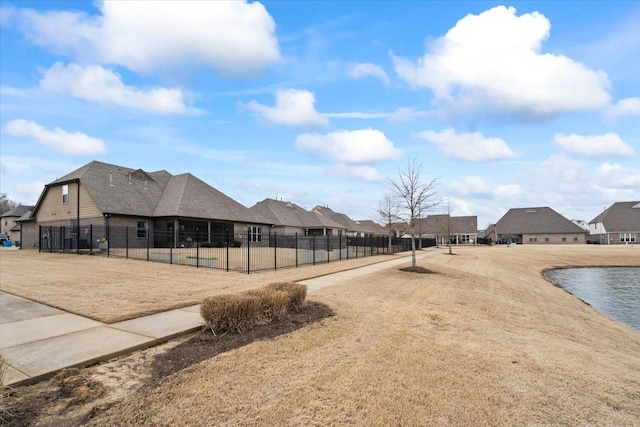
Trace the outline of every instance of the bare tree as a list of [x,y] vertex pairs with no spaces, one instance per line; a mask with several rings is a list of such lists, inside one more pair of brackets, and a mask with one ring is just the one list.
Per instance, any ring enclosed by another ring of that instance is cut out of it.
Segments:
[[13,200],[9,199],[6,193],[0,193],[0,214],[3,214],[16,207],[20,204],[19,203]]
[[407,222],[408,226],[408,231],[411,237],[412,257],[412,266],[416,266],[416,244],[415,240],[417,228],[417,222],[423,215],[428,210],[438,205],[438,203],[435,199],[437,183],[437,179],[434,179],[427,183],[423,181],[422,172],[422,164],[412,157],[407,163],[403,169],[400,169],[397,179],[390,181],[391,188],[397,199],[400,210],[399,216]]
[[393,232],[392,227],[393,223],[399,220],[399,209],[397,201],[393,194],[385,194],[384,198],[379,201],[376,211],[378,217],[388,229],[388,252],[390,255],[392,248],[391,240]]
[[448,252],[451,256],[452,252],[451,237],[453,233],[453,220],[451,216],[451,206],[450,201],[448,198],[443,208],[444,215],[442,217],[441,228],[447,239]]

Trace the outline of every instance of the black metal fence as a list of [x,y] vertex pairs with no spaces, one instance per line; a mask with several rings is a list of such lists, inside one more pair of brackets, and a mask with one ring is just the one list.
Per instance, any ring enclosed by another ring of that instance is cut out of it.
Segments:
[[[342,235],[310,236],[295,234],[255,234],[247,230],[242,233],[227,232],[215,234],[202,234],[198,232],[176,234],[172,231],[164,231],[131,227],[108,227],[92,225],[86,227],[66,227],[40,226],[39,251],[44,252],[58,252],[96,255],[161,262],[247,273],[295,267],[406,251],[411,249],[411,239],[392,238],[389,249],[389,238],[385,236],[361,237],[350,237]],[[435,246],[435,239],[423,239],[422,247]]]

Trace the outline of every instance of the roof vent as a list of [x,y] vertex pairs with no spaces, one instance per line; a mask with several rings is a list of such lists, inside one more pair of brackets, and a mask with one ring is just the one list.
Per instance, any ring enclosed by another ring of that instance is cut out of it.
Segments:
[[536,213],[536,210],[532,209],[528,209],[524,212],[527,213]]
[[293,206],[289,201],[286,205],[287,208],[293,208]]
[[635,205],[631,208],[635,208],[633,209],[637,208],[640,209],[640,203],[639,203]]

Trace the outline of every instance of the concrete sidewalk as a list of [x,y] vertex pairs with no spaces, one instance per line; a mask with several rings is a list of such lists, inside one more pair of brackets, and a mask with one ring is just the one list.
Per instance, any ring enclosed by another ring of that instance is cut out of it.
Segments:
[[[199,330],[202,326],[198,305],[168,311],[112,324],[106,324],[19,297],[0,291],[0,351],[9,365],[5,378],[5,385],[29,384],[48,378],[64,368],[86,366],[164,342],[181,335]],[[407,263],[411,257],[403,257],[396,259],[299,282],[307,285],[310,292],[358,277]],[[419,259],[439,252],[420,253]]]

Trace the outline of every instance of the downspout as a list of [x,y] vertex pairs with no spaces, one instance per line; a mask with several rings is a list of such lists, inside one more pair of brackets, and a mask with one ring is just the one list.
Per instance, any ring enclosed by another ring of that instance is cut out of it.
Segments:
[[77,185],[77,219],[76,240],[76,254],[80,253],[79,243],[80,239],[80,181],[81,180],[77,179],[75,181]]

